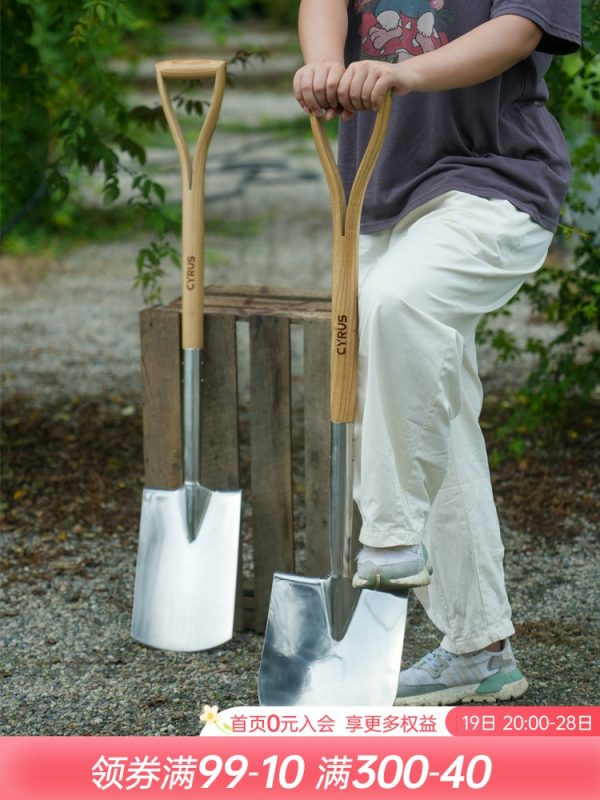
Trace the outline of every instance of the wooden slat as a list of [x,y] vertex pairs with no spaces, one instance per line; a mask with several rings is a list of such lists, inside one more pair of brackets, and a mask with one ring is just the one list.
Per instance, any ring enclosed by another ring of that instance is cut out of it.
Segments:
[[[236,325],[234,317],[219,315],[204,318],[204,347],[202,372],[203,380],[201,409],[202,413],[201,483],[211,489],[236,490],[240,488],[237,363]],[[240,545],[239,554],[234,628],[239,631],[245,628],[242,570],[242,550]]]
[[214,316],[205,319],[205,344],[203,356],[202,421],[201,482],[211,489],[239,489],[238,422],[236,323],[232,317]]
[[[330,297],[322,291],[306,290],[279,290],[261,286],[210,286],[206,288],[204,311],[206,315],[221,314],[233,315],[238,319],[247,319],[258,314],[264,316],[274,316],[288,319],[293,322],[300,322],[308,318],[326,319],[330,316]],[[181,302],[179,298],[172,302],[170,307],[180,309]]]
[[242,624],[237,623],[237,618],[236,621],[236,630],[255,630],[255,601],[254,586],[253,582],[244,580],[243,585],[243,609]]
[[331,429],[329,419],[329,398],[330,380],[329,357],[330,325],[328,320],[309,320],[304,323],[304,440],[305,444],[306,560],[305,573],[310,576],[323,576],[329,574],[331,568],[329,541],[329,505],[330,443]]
[[304,288],[278,287],[274,287],[267,285],[229,284],[225,285],[215,284],[211,284],[206,287],[206,296],[210,297],[225,296],[237,296],[255,298],[265,297],[276,298],[282,300],[290,299],[291,300],[298,299],[313,300],[318,302],[323,301],[330,302],[330,296],[326,291]]
[[177,489],[183,481],[181,436],[181,392],[180,315],[176,310],[162,307],[144,309],[140,314],[140,332],[143,405],[143,440],[145,483],[147,487],[162,489]]
[[277,301],[267,300],[253,302],[249,300],[241,303],[234,297],[224,299],[216,303],[207,304],[204,308],[204,312],[208,317],[212,314],[228,314],[242,320],[251,318],[258,315],[264,317],[282,317],[293,322],[301,322],[306,319],[329,319],[329,309],[315,308],[312,303],[302,300],[281,300]]
[[291,460],[291,397],[289,320],[272,317],[251,317],[250,322],[250,402],[252,517],[255,583],[255,629],[259,632],[264,631],[273,576],[274,571],[293,571],[292,473]]

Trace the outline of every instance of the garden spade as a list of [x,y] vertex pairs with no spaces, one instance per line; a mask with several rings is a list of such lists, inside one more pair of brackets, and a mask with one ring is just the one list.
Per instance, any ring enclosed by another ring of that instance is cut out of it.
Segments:
[[387,95],[376,119],[373,131],[346,204],[342,182],[321,122],[313,115],[311,126],[331,196],[333,231],[331,335],[331,423],[330,534],[331,573],[324,579],[274,573],[258,683],[259,700],[262,705],[394,705],[402,652],[407,610],[407,592],[389,593],[352,587],[351,541],[352,537],[352,461],[358,341],[357,270],[357,250],[361,210],[366,188],[384,139],[391,106],[391,96]]
[[[211,491],[200,484],[201,359],[203,343],[204,245],[203,214],[204,177],[208,146],[215,128],[223,96],[226,77],[226,63],[222,61],[194,60],[175,60],[156,63],[156,73],[160,99],[179,155],[182,177],[182,309],[183,393],[182,425],[184,484],[174,491],[146,488],[143,492],[131,630],[133,638],[144,644],[167,650],[188,651],[204,650],[221,644],[232,637],[237,572],[241,503],[241,491]],[[165,85],[165,79],[199,80],[214,79],[212,98],[191,160],[190,154]]]

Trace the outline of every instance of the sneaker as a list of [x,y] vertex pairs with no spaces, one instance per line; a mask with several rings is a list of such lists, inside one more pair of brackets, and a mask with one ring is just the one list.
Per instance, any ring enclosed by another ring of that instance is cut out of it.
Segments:
[[357,559],[357,571],[353,578],[352,585],[356,588],[370,588],[395,591],[429,584],[432,571],[426,547],[421,545],[384,548],[364,547],[359,553]]
[[509,701],[524,695],[529,683],[519,670],[508,638],[499,652],[492,652],[485,649],[462,655],[453,654],[441,647],[428,654],[411,667],[400,672],[397,696],[394,705],[453,705],[459,703]]

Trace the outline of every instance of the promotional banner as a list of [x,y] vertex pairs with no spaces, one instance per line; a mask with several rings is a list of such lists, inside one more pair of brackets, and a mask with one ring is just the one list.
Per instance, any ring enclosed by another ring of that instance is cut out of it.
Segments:
[[527,798],[595,800],[600,796],[600,708],[563,707],[343,708],[244,707],[222,710],[206,705],[201,718],[204,724],[200,737],[7,737],[0,739],[0,785],[3,800],[75,800],[133,798],[255,798],[267,791],[269,798],[386,797],[442,798],[468,796],[488,799]]

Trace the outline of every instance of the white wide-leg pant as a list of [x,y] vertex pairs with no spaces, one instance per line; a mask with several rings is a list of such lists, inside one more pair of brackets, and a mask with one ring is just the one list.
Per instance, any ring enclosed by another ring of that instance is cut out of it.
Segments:
[[362,515],[361,543],[377,547],[426,543],[434,567],[431,585],[416,592],[434,625],[443,632],[442,646],[454,653],[471,652],[514,633],[503,573],[503,548],[490,479],[486,450],[478,419],[482,403],[482,389],[477,370],[475,331],[482,314],[502,307],[543,263],[553,235],[507,201],[484,199],[453,190],[421,206],[392,228],[360,237],[359,298],[359,377],[357,422],[355,426],[355,499]]

